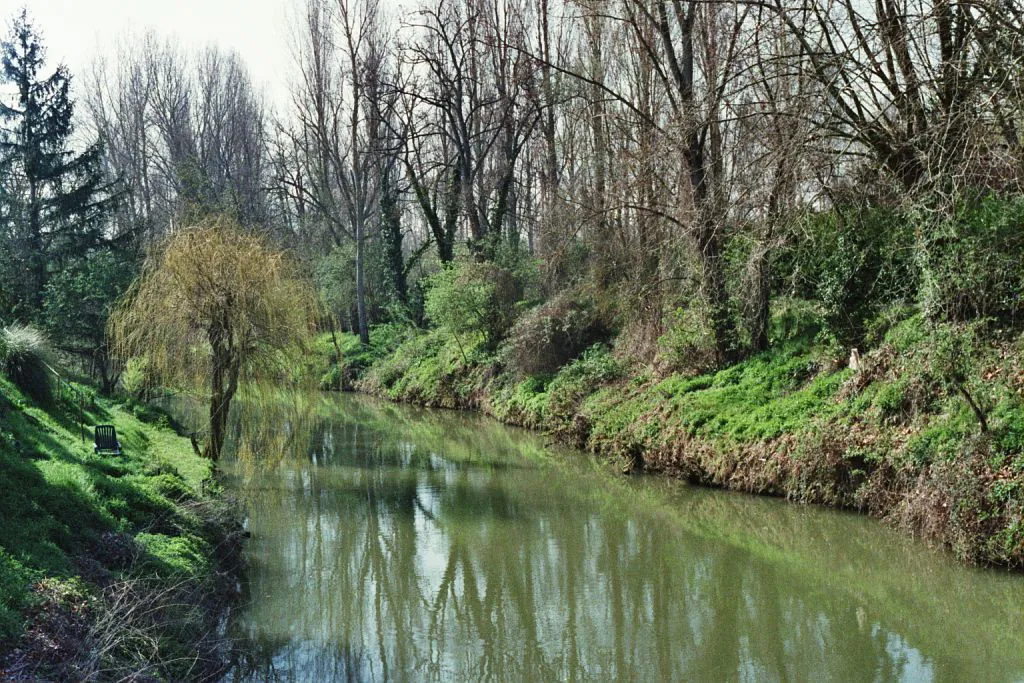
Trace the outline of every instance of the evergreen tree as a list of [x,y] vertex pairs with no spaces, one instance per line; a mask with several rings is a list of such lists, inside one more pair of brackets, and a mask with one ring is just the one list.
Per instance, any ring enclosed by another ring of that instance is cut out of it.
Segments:
[[0,176],[4,249],[15,268],[7,267],[2,286],[15,317],[37,319],[41,314],[44,289],[51,273],[63,268],[70,259],[79,257],[103,245],[103,224],[112,196],[102,177],[102,147],[97,141],[78,153],[72,147],[74,103],[70,96],[71,75],[66,67],[60,64],[52,74],[44,76],[45,50],[39,34],[25,9],[14,20],[8,38],[2,42],[2,77],[11,95],[0,103]]

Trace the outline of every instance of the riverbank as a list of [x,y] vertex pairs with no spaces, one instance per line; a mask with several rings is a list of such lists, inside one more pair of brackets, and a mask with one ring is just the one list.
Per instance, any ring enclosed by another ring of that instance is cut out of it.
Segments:
[[[0,374],[0,586],[0,678],[18,680],[144,679],[149,680],[211,680],[221,674],[227,653],[221,620],[235,593],[235,577],[240,567],[241,532],[233,509],[211,478],[210,463],[194,454],[188,437],[178,434],[168,416],[149,407],[106,400],[88,386],[75,385],[40,401],[26,395]],[[121,456],[94,455],[91,430],[94,424],[114,424],[124,452]]]
[[490,355],[439,330],[396,335],[390,328],[378,333],[369,349],[361,350],[347,337],[338,342],[343,361],[328,376],[353,388],[388,399],[428,406],[481,411],[509,424],[545,431],[561,442],[616,460],[627,471],[639,468],[700,484],[865,512],[930,543],[946,547],[964,562],[1020,568],[1024,565],[1024,379],[1021,363],[1024,339],[1016,332],[971,326],[929,325],[916,315],[880,330],[857,370],[847,367],[846,350],[824,343],[810,331],[777,326],[771,350],[718,371],[701,374],[662,373],[628,364],[628,353],[597,344],[550,376],[517,374],[500,351]]

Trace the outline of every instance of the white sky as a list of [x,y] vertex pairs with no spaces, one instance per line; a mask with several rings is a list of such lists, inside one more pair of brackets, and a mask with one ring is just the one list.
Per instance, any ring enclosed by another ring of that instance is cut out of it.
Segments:
[[50,69],[60,62],[66,63],[74,75],[84,74],[96,55],[131,34],[140,35],[152,27],[162,36],[176,36],[185,47],[200,47],[212,43],[237,51],[248,65],[256,84],[262,87],[272,103],[282,104],[287,96],[286,78],[292,67],[290,43],[290,16],[302,5],[302,0],[0,0],[0,29],[6,37],[11,19],[25,5],[42,33],[47,52],[47,65]]

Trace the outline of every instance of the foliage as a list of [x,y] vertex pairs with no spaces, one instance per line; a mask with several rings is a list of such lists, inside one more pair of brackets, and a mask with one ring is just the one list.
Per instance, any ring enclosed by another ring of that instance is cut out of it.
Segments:
[[47,331],[58,340],[59,348],[75,353],[86,354],[102,347],[106,342],[106,323],[114,304],[130,285],[135,275],[135,269],[131,259],[105,249],[70,262],[61,270],[53,274],[47,284],[44,299],[44,317]]
[[713,368],[717,361],[714,336],[707,313],[703,306],[695,305],[690,307],[677,309],[668,323],[667,330],[658,340],[662,358],[672,369],[691,373],[699,373]]
[[395,351],[413,332],[409,326],[399,323],[387,323],[372,327],[369,332],[370,343],[364,346],[356,333],[322,333],[317,336],[311,352],[304,360],[303,372],[323,390],[351,390],[354,381],[375,363]]
[[507,354],[512,364],[520,375],[546,375],[555,373],[560,368],[597,342],[607,340],[609,331],[590,301],[579,299],[569,292],[562,292],[543,304],[528,311],[520,317],[509,332],[507,346]]
[[9,289],[13,296],[13,312],[24,320],[36,319],[41,312],[43,293],[50,276],[51,264],[72,258],[103,243],[103,223],[112,208],[112,189],[104,182],[102,148],[98,142],[81,147],[72,141],[75,130],[74,103],[70,96],[71,74],[60,64],[50,75],[43,75],[45,50],[39,33],[24,8],[13,20],[10,33],[2,45],[2,81],[17,95],[0,104],[0,164],[5,170],[0,176],[0,204],[11,227],[1,251],[12,255],[19,267],[0,270],[0,289]]
[[624,372],[624,366],[612,356],[607,346],[602,344],[597,344],[587,349],[580,357],[563,368],[553,379],[547,387],[547,402],[546,413],[555,419],[571,422],[581,401],[602,386],[620,378]]
[[0,330],[0,370],[17,386],[24,392],[39,401],[47,402],[52,398],[53,382],[53,374],[50,368],[52,357],[47,338],[38,330],[28,326],[14,325]]
[[917,292],[918,272],[914,258],[915,222],[913,215],[883,207],[841,207],[830,211],[810,214],[794,226],[794,235],[790,246],[780,257],[777,271],[785,274],[783,286],[792,286],[795,296],[820,303],[827,331],[841,340],[856,343],[863,336],[867,322],[881,309],[900,301],[912,301]]
[[921,304],[924,314],[935,320],[960,321],[991,317],[1016,320],[1024,307],[1024,268],[1024,198],[1005,199],[994,196],[986,196],[978,199],[959,201],[950,215],[931,218],[924,224],[916,252],[922,274]]
[[279,375],[284,368],[280,350],[300,351],[308,339],[318,306],[307,284],[284,253],[272,250],[259,238],[246,235],[227,219],[212,219],[193,228],[178,232],[150,252],[140,277],[117,307],[109,328],[120,358],[144,357],[152,380],[168,386],[191,388],[204,386],[211,372],[215,346],[229,350],[241,376],[250,379]]
[[318,311],[316,295],[288,256],[269,247],[262,239],[244,233],[228,219],[217,218],[172,235],[148,256],[141,276],[117,308],[111,320],[110,330],[114,348],[121,360],[144,356],[150,378],[164,385],[206,390],[211,398],[210,433],[206,453],[215,460],[219,456],[231,400],[240,384],[265,378],[286,379],[312,335]]
[[821,329],[824,323],[820,305],[812,301],[781,297],[772,302],[769,325],[769,338],[772,344],[783,344],[789,341],[803,337],[814,337]]
[[133,396],[141,396],[144,392],[152,383],[147,374],[147,367],[148,363],[146,357],[135,357],[127,360],[124,365],[120,378],[121,386],[126,393]]
[[425,310],[427,318],[436,325],[443,328],[456,339],[462,347],[472,346],[479,340],[487,349],[494,350],[513,324],[518,310],[516,305],[523,295],[523,284],[513,271],[490,262],[480,262],[463,257],[453,262],[431,277],[425,299]]
[[46,331],[60,349],[84,357],[98,367],[105,391],[110,391],[115,380],[109,365],[109,353],[107,345],[107,322],[117,299],[127,290],[135,274],[134,262],[125,255],[109,250],[102,250],[68,262],[65,267],[52,275],[45,288],[43,303],[43,318]]
[[895,327],[885,338],[903,353],[899,359],[900,377],[895,381],[902,386],[903,404],[909,404],[918,409],[923,406],[933,405],[947,395],[962,398],[974,413],[983,431],[988,429],[986,413],[988,408],[975,395],[973,375],[979,361],[985,354],[984,331],[986,327],[985,321],[977,321],[971,324],[933,323],[921,316],[915,316]]
[[314,281],[327,310],[339,320],[349,320],[356,306],[355,267],[355,252],[353,246],[349,245],[345,247],[336,247],[317,262],[314,273]]

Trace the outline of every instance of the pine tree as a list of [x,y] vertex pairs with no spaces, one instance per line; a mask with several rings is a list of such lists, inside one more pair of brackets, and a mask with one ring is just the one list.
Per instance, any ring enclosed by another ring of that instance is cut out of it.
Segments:
[[41,314],[43,292],[50,274],[66,265],[67,260],[82,256],[103,243],[103,222],[111,202],[111,191],[103,179],[101,145],[97,142],[76,153],[72,146],[74,103],[70,96],[71,76],[65,65],[59,65],[51,75],[44,77],[45,48],[25,9],[14,20],[8,38],[2,42],[2,76],[12,95],[0,104],[0,197],[6,251],[17,266],[5,279],[6,296],[18,317],[37,318]]

